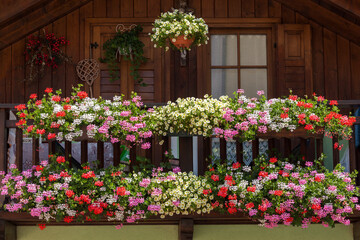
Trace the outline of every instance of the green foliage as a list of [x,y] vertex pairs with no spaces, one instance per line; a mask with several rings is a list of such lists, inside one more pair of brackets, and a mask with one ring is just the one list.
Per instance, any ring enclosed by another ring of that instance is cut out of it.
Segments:
[[103,48],[105,51],[105,57],[99,60],[103,62],[107,63],[110,69],[110,74],[112,82],[120,77],[119,72],[118,53],[117,55],[118,50],[124,60],[129,60],[131,63],[130,71],[131,71],[130,75],[139,83],[143,84],[137,69],[148,60],[143,56],[144,52],[144,43],[139,39],[138,35],[144,29],[139,25],[130,30],[123,32],[119,31],[113,38],[108,40],[104,43]]

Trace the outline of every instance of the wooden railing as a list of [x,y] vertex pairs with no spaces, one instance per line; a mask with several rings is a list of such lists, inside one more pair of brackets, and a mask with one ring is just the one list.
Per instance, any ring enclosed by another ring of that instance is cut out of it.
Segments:
[[[288,132],[259,134],[256,139],[252,141],[252,158],[259,156],[259,139],[267,139],[268,143],[269,149],[276,149],[286,157],[290,155],[295,146],[299,149],[301,155],[310,160],[320,156],[323,151],[323,139],[321,134],[308,135],[304,129],[296,134]],[[197,143],[194,144],[194,138],[190,136],[179,136],[179,162],[180,168],[184,171],[190,171],[194,170],[193,152],[193,145],[197,146],[197,173],[202,175],[205,171],[209,163],[208,158],[212,152],[212,138],[197,137]],[[23,135],[22,130],[16,127],[17,120],[9,120],[10,111],[16,112],[14,108],[15,104],[0,104],[0,137],[1,141],[0,152],[0,170],[6,171],[8,163],[7,158],[8,145],[7,143],[9,130],[13,128],[16,132],[16,140],[15,163],[19,168],[23,168]],[[162,137],[163,145],[158,145],[159,141],[158,137],[151,138],[152,148],[145,151],[135,146],[130,149],[129,157],[132,160],[130,164],[130,171],[137,164],[136,160],[136,156],[142,156],[148,158],[155,166],[159,166],[164,159],[164,152],[170,149],[171,143],[171,137]],[[355,134],[349,141],[350,170],[360,169],[360,159],[359,151],[355,145]],[[339,101],[339,105],[344,113],[355,112],[356,108],[360,106],[360,100],[348,100],[344,101]],[[82,164],[88,162],[88,144],[93,141],[89,139],[81,139],[81,152],[79,162]],[[32,164],[39,164],[39,140],[32,138]],[[97,142],[97,159],[99,162],[98,168],[104,168],[104,142]],[[71,164],[77,163],[71,156],[73,142],[66,141],[64,145],[64,155],[67,161]],[[120,163],[121,148],[119,143],[114,143],[112,146],[113,155],[112,164],[116,166]],[[243,144],[237,140],[236,145],[236,158],[240,163],[244,163],[243,156]],[[220,139],[220,159],[227,160],[226,142],[224,139]],[[42,142],[48,145],[49,154],[54,153],[56,141]],[[333,149],[333,165],[339,164],[339,153],[338,149]],[[359,118],[357,118],[356,125],[360,124]],[[334,137],[333,142],[338,141]]]

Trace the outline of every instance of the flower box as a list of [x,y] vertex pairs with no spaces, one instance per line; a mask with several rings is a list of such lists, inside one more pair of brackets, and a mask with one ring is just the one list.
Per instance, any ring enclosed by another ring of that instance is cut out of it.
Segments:
[[186,37],[183,35],[181,35],[179,36],[173,40],[171,41],[174,46],[180,50],[180,49],[187,48],[185,49],[190,48],[190,47],[194,41],[194,39],[192,38],[188,38],[188,36]]

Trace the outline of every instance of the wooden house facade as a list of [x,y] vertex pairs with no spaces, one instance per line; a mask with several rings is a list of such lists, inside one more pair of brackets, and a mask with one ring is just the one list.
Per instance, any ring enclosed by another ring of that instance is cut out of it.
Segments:
[[[144,27],[139,39],[145,44],[144,55],[148,61],[139,68],[140,77],[144,80],[145,85],[137,84],[130,75],[130,62],[124,61],[119,62],[120,78],[111,82],[109,69],[106,64],[100,62],[100,76],[95,80],[93,88],[95,97],[101,96],[106,99],[110,99],[115,95],[124,94],[129,97],[133,90],[140,95],[146,104],[162,103],[182,97],[201,97],[208,93],[217,97],[223,94],[230,94],[239,88],[244,88],[251,95],[255,95],[255,90],[265,90],[267,97],[276,97],[287,95],[290,88],[294,94],[303,96],[315,93],[329,99],[342,100],[343,110],[355,112],[360,103],[360,44],[360,2],[353,0],[197,0],[60,0],[7,0],[0,2],[0,87],[0,128],[15,127],[7,122],[7,110],[15,104],[26,102],[30,94],[35,93],[41,96],[45,88],[62,89],[65,96],[70,96],[71,87],[80,83],[84,84],[77,76],[75,67],[80,60],[90,58],[99,59],[105,55],[101,45],[115,34],[117,25],[130,26],[134,24]],[[178,51],[155,48],[148,35],[152,30],[152,23],[163,12],[180,7],[180,2],[186,2],[188,7],[198,17],[203,17],[209,27],[209,44],[191,49],[184,60]],[[47,69],[43,77],[30,82],[25,80],[29,72],[24,54],[27,35],[39,33],[43,29],[69,40],[69,45],[64,48],[65,53],[71,57],[71,61],[61,65],[56,69]],[[165,229],[170,235],[179,231],[179,239],[201,239],[194,229],[194,224],[219,224],[250,223],[244,219],[215,217],[208,219],[199,218],[191,219],[174,218],[164,222],[157,219],[144,224],[169,225],[177,225],[176,229]],[[0,239],[16,239],[13,235],[16,230],[13,224],[24,226],[33,224],[33,219],[23,215],[18,218],[11,216],[3,216],[1,222]],[[181,138],[180,143],[180,164],[184,170],[191,171],[194,167],[191,161],[181,163],[182,159],[192,158],[194,144],[192,138]],[[360,164],[360,157],[354,138],[349,144],[351,170],[358,169]],[[340,235],[333,233],[332,237],[346,235],[347,239],[359,239],[358,223],[356,215],[352,228],[340,230]],[[304,153],[315,155],[315,144],[318,155],[323,143],[321,139],[310,139],[312,146],[308,152],[305,148],[300,148]],[[197,151],[199,159],[211,151],[204,146],[210,142],[198,140]],[[6,170],[5,150],[7,144],[3,142],[0,148],[0,170]],[[289,148],[297,142],[275,140],[270,144],[284,149]],[[158,147],[146,156],[161,159],[163,148]],[[198,173],[204,173],[205,161],[197,165]],[[27,239],[25,227],[20,234],[20,239]],[[7,131],[0,131],[0,138],[5,139]],[[330,235],[320,232],[320,237],[329,239]],[[226,148],[226,142],[220,142],[220,146]],[[226,150],[221,150],[221,156],[226,156]],[[89,92],[89,87],[85,85],[85,90]],[[16,151],[22,151],[20,146]],[[304,137],[300,142],[305,143]],[[253,152],[259,149],[253,148]]]

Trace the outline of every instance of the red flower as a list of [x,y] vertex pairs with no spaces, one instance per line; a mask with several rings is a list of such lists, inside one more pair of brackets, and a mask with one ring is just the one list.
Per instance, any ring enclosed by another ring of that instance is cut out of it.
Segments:
[[69,105],[64,105],[63,108],[65,110],[70,110],[71,108],[71,106]]
[[338,102],[335,100],[331,100],[329,104],[330,105],[338,105]]
[[69,223],[73,221],[74,217],[72,216],[67,216],[65,217],[64,218],[64,222]]
[[277,196],[281,196],[283,193],[283,191],[281,190],[275,190],[274,195]]
[[296,101],[298,97],[297,95],[290,95],[289,98],[291,100]]
[[56,159],[56,161],[60,164],[65,162],[65,157],[62,156],[58,156]]
[[95,183],[95,187],[96,186],[100,187],[104,185],[105,184],[101,181],[96,181]]
[[311,103],[305,103],[304,106],[306,108],[313,108],[313,104]]
[[322,96],[320,96],[316,99],[319,101],[324,101],[326,99]]
[[95,175],[93,171],[88,171],[90,172],[84,173],[82,174],[82,178],[89,179],[87,178],[95,177]]
[[254,203],[251,202],[247,204],[244,206],[248,209],[250,209],[254,207]]
[[282,175],[283,174],[283,170],[279,170],[278,173],[278,174]]
[[59,117],[63,117],[67,114],[63,111],[61,111],[57,113],[56,116]]
[[241,164],[238,162],[234,163],[233,163],[232,167],[233,169],[237,169],[241,167]]
[[50,182],[55,181],[57,180],[55,176],[53,175],[49,175],[49,178],[48,178]]
[[88,94],[86,93],[87,92],[81,91],[77,93],[77,96],[81,99],[88,97]]
[[315,121],[319,122],[320,120],[320,118],[318,116],[314,115],[310,115],[309,119],[313,121]]
[[46,224],[38,224],[38,225],[41,231],[42,230],[46,228]]
[[46,88],[45,91],[45,93],[52,93],[53,91],[53,89],[51,88]]
[[15,106],[15,110],[16,109],[19,111],[26,109],[26,108],[25,104],[22,104]]
[[55,102],[59,102],[61,99],[61,97],[57,95],[53,96],[51,100]]
[[206,190],[205,188],[203,191],[204,196],[205,195],[209,195],[207,194],[212,193],[212,190],[210,189]]
[[316,216],[312,216],[311,221],[317,223],[321,222],[320,221],[320,217],[318,216],[314,217]]
[[299,101],[298,103],[297,101],[297,106],[300,107],[304,106],[305,103],[301,101]]
[[29,133],[33,130],[34,126],[35,125],[30,125],[29,127],[28,125],[27,132]]
[[247,189],[248,192],[255,192],[256,190],[256,186],[252,186],[251,188],[250,185]]
[[226,187],[221,187],[220,190],[217,195],[223,197],[224,199],[227,195],[228,188]]
[[42,104],[42,100],[37,100],[35,103],[37,106]]
[[271,159],[270,157],[270,163],[276,163],[278,161],[276,157],[272,157]]
[[314,181],[319,182],[323,181],[321,180],[323,179],[319,176],[315,176]]
[[265,177],[264,178],[268,176],[268,172],[262,171],[260,171],[258,175],[261,177]]
[[293,222],[293,217],[290,217],[285,220],[288,224],[289,223]]
[[285,172],[283,172],[282,175],[284,177],[289,177],[290,176],[289,173]]
[[48,137],[49,140],[55,138],[56,136],[56,134],[54,133],[50,133],[49,132]]
[[214,173],[211,177],[212,180],[215,181],[219,181],[219,176],[218,175],[214,175]]
[[116,194],[122,196],[124,196],[126,192],[126,188],[124,187],[117,187],[116,190]]
[[45,129],[36,129],[36,134],[41,134],[39,135],[45,134]]
[[339,147],[339,143],[337,142],[335,142],[334,145],[334,149],[337,149]]
[[214,168],[215,167],[213,167],[208,170],[210,171],[215,171]]
[[26,120],[24,119],[20,119],[16,124],[16,126],[20,126],[26,124]]
[[237,209],[233,207],[229,208],[228,207],[228,212],[231,214],[233,214],[237,212]]
[[288,118],[288,114],[286,113],[281,113],[280,117],[283,119]]
[[103,208],[99,207],[94,209],[94,214],[96,214],[97,215],[102,213],[103,212]]
[[300,119],[304,119],[306,116],[306,114],[302,113],[298,115],[299,120]]
[[320,210],[321,209],[321,205],[319,204],[312,204],[311,208],[314,210]]
[[36,166],[36,171],[41,171],[45,168],[43,166],[39,165]]
[[27,115],[25,113],[21,112],[19,116],[21,118],[25,118]]
[[313,125],[309,124],[307,124],[304,128],[307,130],[312,130],[313,129]]
[[298,121],[298,123],[303,125],[307,122],[303,119],[301,119]]
[[34,99],[37,98],[37,94],[31,94],[30,97],[30,99]]

